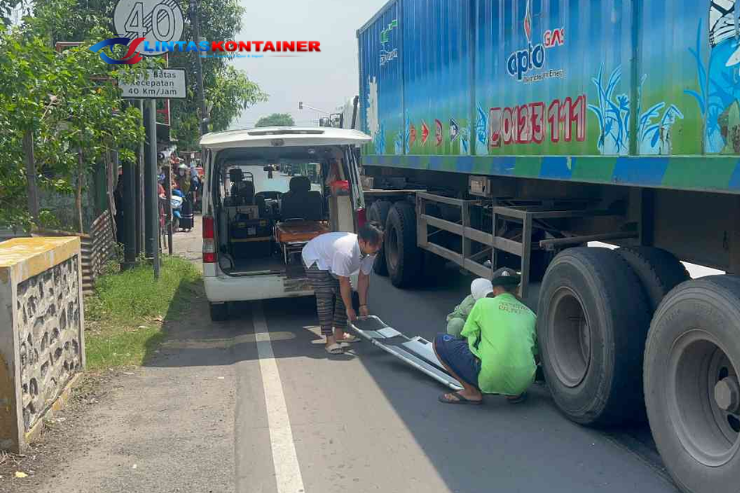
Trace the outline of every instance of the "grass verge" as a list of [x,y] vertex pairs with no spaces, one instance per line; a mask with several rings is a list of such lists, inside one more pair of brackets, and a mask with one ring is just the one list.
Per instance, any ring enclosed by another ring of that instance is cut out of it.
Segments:
[[164,257],[159,280],[154,280],[151,266],[145,265],[126,271],[106,274],[97,279],[94,295],[85,299],[87,369],[93,370],[122,366],[141,365],[144,361],[145,355],[155,349],[165,338],[161,328],[164,319],[176,320],[183,314],[190,302],[199,290],[201,275],[192,263],[178,257]]

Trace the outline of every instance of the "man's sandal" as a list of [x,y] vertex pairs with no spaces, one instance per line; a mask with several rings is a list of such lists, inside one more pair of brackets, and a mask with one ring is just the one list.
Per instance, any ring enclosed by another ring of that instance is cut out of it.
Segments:
[[342,339],[338,339],[339,342],[344,343],[354,343],[360,341],[360,338],[356,336],[352,335],[345,335]]
[[344,352],[344,348],[341,344],[337,343],[335,343],[328,346],[325,346],[325,350],[330,354],[334,355],[343,354]]
[[517,404],[522,403],[527,400],[528,395],[527,391],[523,393],[516,396],[506,396],[506,399],[508,403],[513,404]]
[[[481,405],[483,400],[474,400],[468,399],[462,395],[458,392],[453,393],[448,393],[440,395],[438,399],[440,402],[448,404],[465,405]],[[448,398],[448,396],[454,396],[455,399]]]

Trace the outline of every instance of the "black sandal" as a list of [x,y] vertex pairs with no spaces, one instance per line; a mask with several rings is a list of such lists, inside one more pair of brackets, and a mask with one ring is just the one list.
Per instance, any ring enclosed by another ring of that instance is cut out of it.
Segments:
[[517,404],[522,403],[526,401],[528,397],[528,393],[527,392],[523,392],[523,393],[516,396],[507,396],[506,399],[508,403],[513,404]]
[[[458,392],[453,393],[448,393],[440,395],[438,399],[440,402],[448,404],[469,405],[481,405],[483,400],[474,400],[468,399]],[[446,397],[449,395],[454,395],[456,398],[456,400],[451,400]]]

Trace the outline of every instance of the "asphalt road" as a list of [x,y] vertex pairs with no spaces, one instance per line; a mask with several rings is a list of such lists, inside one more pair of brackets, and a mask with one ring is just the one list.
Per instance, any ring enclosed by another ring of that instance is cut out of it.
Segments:
[[[545,387],[536,384],[527,403],[513,406],[492,395],[482,407],[441,405],[436,399],[446,388],[367,343],[356,343],[349,354],[329,357],[322,347],[312,298],[235,304],[228,322],[214,324],[209,321],[206,300],[200,297],[185,320],[166,322],[168,339],[144,367],[120,379],[100,407],[86,418],[84,433],[89,436],[58,468],[60,472],[32,491],[127,492],[169,491],[263,493],[394,492],[446,493],[509,492],[676,492],[653,450],[647,429],[597,431],[577,426],[559,415]],[[470,279],[449,268],[423,289],[398,291],[384,278],[372,278],[370,310],[403,333],[431,338],[444,328],[444,316],[468,293]],[[177,252],[195,261],[199,255],[198,224],[191,234],[178,233],[175,238]]]
[[[410,491],[443,492],[517,491],[580,492],[675,492],[674,487],[666,478],[641,431],[603,433],[573,425],[557,412],[544,386],[536,386],[528,403],[512,407],[498,397],[489,397],[481,408],[439,404],[436,397],[446,389],[366,342],[357,344],[350,355],[328,357],[319,343],[311,298],[239,306],[231,323],[248,334],[263,316],[269,332],[302,485],[307,492],[406,492]],[[292,491],[276,488],[285,474],[273,461],[284,461],[281,442],[276,453],[271,437],[284,441],[283,430],[272,427],[274,389],[266,389],[257,344],[247,343],[234,346],[236,384],[235,439],[236,492]],[[373,279],[370,308],[387,323],[408,334],[430,338],[443,328],[444,316],[468,289],[468,281],[450,270],[442,283],[419,291],[398,291],[382,278]]]
[[[440,404],[436,398],[446,388],[366,342],[355,344],[350,354],[329,357],[322,348],[312,299],[290,299],[232,306],[231,319],[216,330],[234,334],[240,342],[231,347],[235,391],[234,454],[236,492],[321,492],[478,492],[482,491],[615,492],[676,492],[658,458],[645,427],[627,430],[595,431],[572,424],[558,413],[545,386],[536,385],[529,401],[515,407],[492,395],[484,406],[472,408]],[[385,322],[408,335],[420,335],[430,340],[443,329],[445,316],[469,291],[470,278],[450,267],[420,288],[408,291],[395,289],[385,277],[372,277],[369,308]],[[274,367],[264,366],[264,331],[268,331]],[[197,351],[190,351],[193,364],[197,364]],[[200,248],[197,239],[192,239],[190,248]],[[282,401],[275,405],[277,389]]]

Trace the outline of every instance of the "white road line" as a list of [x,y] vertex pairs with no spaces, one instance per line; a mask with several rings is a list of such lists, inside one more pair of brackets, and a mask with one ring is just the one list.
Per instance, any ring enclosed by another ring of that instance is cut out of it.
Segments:
[[295,448],[293,436],[279,372],[270,341],[270,337],[261,302],[255,302],[253,309],[253,323],[265,397],[273,460],[278,493],[304,493],[304,486]]

